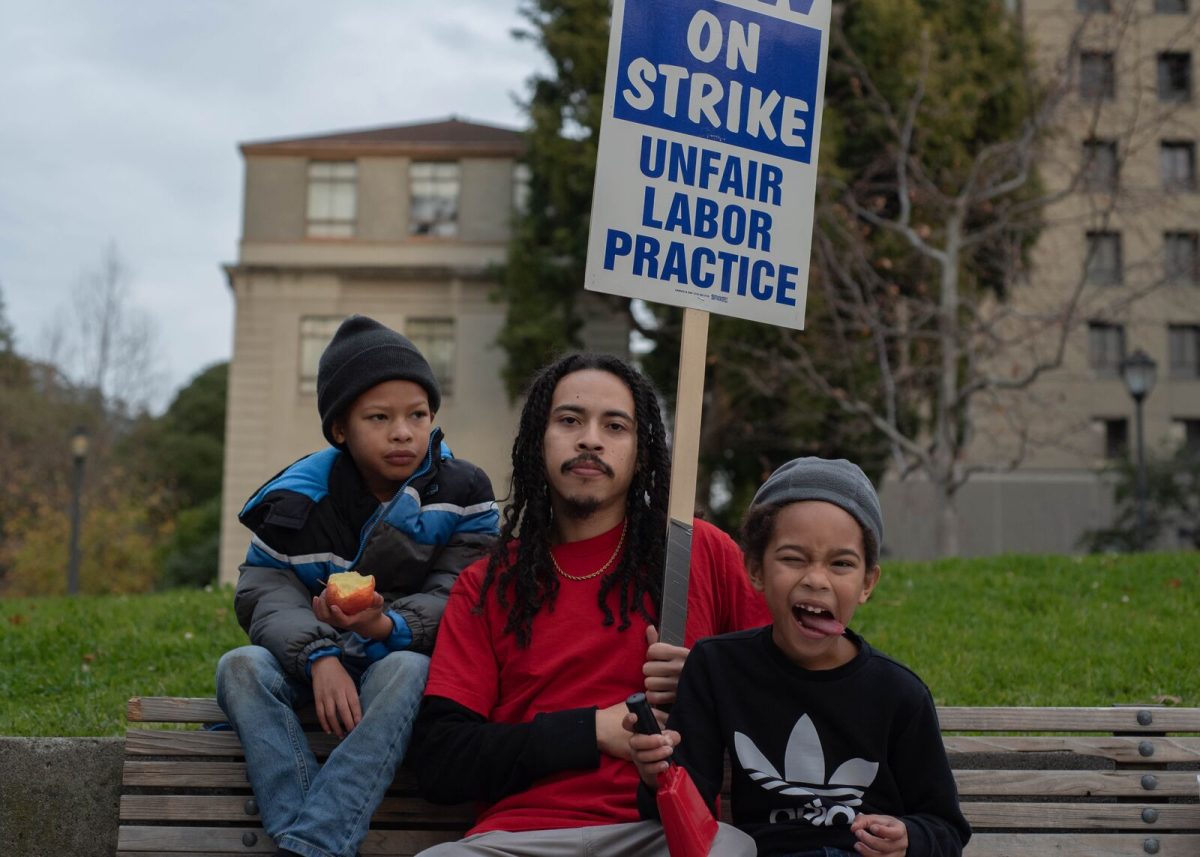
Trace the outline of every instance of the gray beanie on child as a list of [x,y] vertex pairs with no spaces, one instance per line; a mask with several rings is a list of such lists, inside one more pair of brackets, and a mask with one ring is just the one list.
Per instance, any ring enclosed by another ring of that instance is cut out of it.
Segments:
[[332,425],[360,395],[378,384],[391,380],[408,380],[425,388],[431,411],[436,413],[440,406],[440,391],[429,363],[409,339],[365,315],[352,315],[343,321],[319,359],[317,381],[317,403],[324,435],[330,443],[336,445],[332,432]]
[[780,505],[803,500],[817,500],[829,502],[848,512],[862,527],[873,535],[877,547],[882,546],[882,515],[879,500],[871,481],[858,466],[845,459],[825,459],[817,457],[801,457],[788,462],[773,472],[755,494],[751,506],[763,504]]

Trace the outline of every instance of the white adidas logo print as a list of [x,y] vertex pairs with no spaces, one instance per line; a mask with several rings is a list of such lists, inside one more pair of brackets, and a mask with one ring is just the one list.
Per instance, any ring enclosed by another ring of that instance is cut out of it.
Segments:
[[[847,823],[855,817],[854,807],[861,805],[864,792],[875,779],[879,765],[856,757],[843,763],[826,780],[823,748],[819,736],[809,716],[804,714],[793,728],[785,752],[783,775],[770,763],[749,737],[739,732],[734,733],[734,748],[741,766],[753,780],[765,789],[783,795],[814,798],[804,806],[803,817],[816,826],[829,826],[841,819]],[[771,820],[776,821],[777,812],[793,818],[792,810],[772,812]]]

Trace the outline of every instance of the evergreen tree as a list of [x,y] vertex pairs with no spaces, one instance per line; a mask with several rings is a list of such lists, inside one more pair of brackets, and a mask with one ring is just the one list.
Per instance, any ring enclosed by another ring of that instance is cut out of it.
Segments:
[[[551,61],[551,73],[535,75],[529,82],[529,99],[524,106],[530,121],[525,159],[530,175],[526,212],[517,222],[500,291],[507,304],[507,319],[498,341],[508,355],[504,375],[511,396],[518,396],[531,374],[562,350],[578,346],[582,323],[577,307],[583,276],[607,54],[609,0],[529,0],[520,11],[530,26],[516,35],[536,43]],[[628,302],[612,301],[614,309]]]
[[210,583],[217,575],[228,363],[221,362],[204,369],[179,391],[161,418],[145,417],[122,445],[124,459],[138,463],[137,478],[145,485],[154,486],[163,498],[160,510],[169,527],[169,535],[159,544],[159,586],[196,586]]

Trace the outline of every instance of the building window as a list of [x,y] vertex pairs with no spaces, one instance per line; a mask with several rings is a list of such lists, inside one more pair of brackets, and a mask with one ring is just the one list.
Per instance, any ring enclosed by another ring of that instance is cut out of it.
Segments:
[[1083,185],[1086,190],[1101,192],[1110,192],[1116,190],[1118,179],[1117,145],[1115,141],[1105,140],[1090,140],[1083,143]]
[[303,394],[315,394],[320,356],[328,345],[345,316],[301,316],[299,341],[300,349],[299,391]]
[[1178,418],[1173,421],[1173,427],[1180,447],[1185,451],[1193,455],[1200,454],[1200,419],[1194,418]]
[[410,217],[409,234],[448,237],[457,235],[460,188],[460,171],[458,162],[413,162],[410,166]]
[[1106,286],[1119,285],[1122,281],[1122,253],[1120,232],[1087,232],[1087,248],[1085,262],[1085,280],[1088,284]]
[[1109,13],[1113,10],[1111,0],[1076,0],[1076,7],[1078,11],[1086,13]]
[[1169,376],[1176,378],[1200,378],[1200,325],[1168,325]]
[[1195,232],[1169,232],[1164,234],[1164,272],[1166,281],[1172,285],[1200,286],[1200,235]]
[[352,237],[355,231],[357,184],[357,164],[352,161],[312,161],[308,166],[307,234],[311,237]]
[[1125,418],[1100,418],[1094,421],[1103,433],[1103,455],[1105,459],[1114,460],[1127,458],[1129,451],[1129,420]]
[[1190,191],[1196,188],[1195,163],[1195,143],[1188,141],[1162,141],[1160,149],[1160,171],[1164,189],[1168,191]]
[[1125,333],[1123,325],[1101,322],[1092,322],[1088,324],[1089,344],[1089,367],[1099,374],[1115,376],[1119,374],[1120,365],[1125,356]]
[[1184,52],[1166,52],[1158,55],[1157,72],[1158,95],[1160,101],[1171,102],[1188,101],[1191,96],[1191,54]]
[[531,177],[531,169],[527,164],[519,163],[514,165],[513,172],[513,207],[515,212],[524,215],[527,211]]
[[1162,14],[1182,14],[1188,12],[1188,0],[1155,0],[1155,12]]
[[1080,53],[1080,96],[1088,100],[1112,100],[1115,95],[1115,71],[1113,54],[1105,52],[1084,52]]
[[455,327],[453,318],[445,317],[431,317],[429,318],[411,318],[406,321],[405,334],[425,357],[429,364],[438,383],[444,398],[452,396],[455,382]]

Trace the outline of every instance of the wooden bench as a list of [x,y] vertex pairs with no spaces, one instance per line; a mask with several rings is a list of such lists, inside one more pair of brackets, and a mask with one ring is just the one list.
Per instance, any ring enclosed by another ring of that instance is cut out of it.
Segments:
[[[946,707],[939,709],[944,738],[955,772],[965,813],[975,832],[966,852],[969,857],[1031,857],[1049,854],[1083,857],[1195,857],[1200,854],[1200,708],[1138,707],[1088,708],[984,708]],[[240,746],[234,732],[195,728],[226,719],[213,699],[133,698],[129,703],[118,844],[118,856],[268,854],[275,848],[258,823],[256,805],[246,779]],[[402,769],[375,817],[361,855],[411,855],[432,844],[460,837],[471,821],[469,807],[439,807],[417,798],[411,773]],[[314,731],[309,738],[319,758],[328,753],[336,740]],[[187,730],[163,724],[191,724]]]

